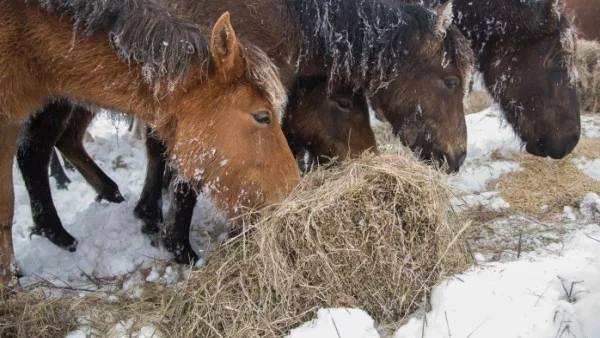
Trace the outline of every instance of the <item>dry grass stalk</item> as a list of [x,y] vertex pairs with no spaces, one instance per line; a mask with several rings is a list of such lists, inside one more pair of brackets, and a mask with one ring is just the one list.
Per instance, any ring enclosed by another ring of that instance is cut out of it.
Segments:
[[63,337],[71,330],[78,326],[75,320],[70,314],[69,303],[56,299],[51,299],[38,292],[19,292],[6,299],[0,299],[0,337],[46,337],[50,338]]
[[[526,154],[522,154],[510,159],[519,162],[525,171],[507,173],[501,178],[492,189],[498,191],[500,196],[510,204],[513,210],[537,216],[560,214],[564,206],[577,206],[583,196],[589,192],[600,191],[600,183],[582,172],[571,160],[582,157],[590,159],[600,158],[600,139],[582,138],[572,154],[561,160],[554,160],[536,157]],[[542,209],[543,205],[548,207]]]
[[86,315],[96,329],[105,332],[110,326],[100,320],[94,321],[93,316],[104,316],[111,305],[113,318],[133,318],[136,327],[151,324],[167,337],[280,337],[290,329],[313,318],[319,307],[361,307],[381,323],[395,322],[419,305],[433,286],[445,275],[461,271],[472,262],[460,234],[465,229],[450,210],[450,193],[442,174],[415,161],[412,156],[382,155],[365,157],[357,161],[343,163],[327,170],[318,170],[306,176],[292,195],[272,212],[244,230],[243,234],[232,240],[211,255],[206,266],[192,274],[188,280],[177,288],[149,285],[141,299],[113,303],[99,299],[87,305],[70,300],[72,312]]
[[593,41],[579,40],[577,48],[577,57],[576,66],[579,74],[579,78],[577,86],[578,95],[582,111],[593,113],[600,113],[600,43]]

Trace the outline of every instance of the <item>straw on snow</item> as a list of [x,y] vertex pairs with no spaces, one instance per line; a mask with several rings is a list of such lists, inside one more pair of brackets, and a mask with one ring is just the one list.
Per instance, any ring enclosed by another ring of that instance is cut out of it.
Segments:
[[93,314],[113,313],[111,317],[133,319],[135,326],[152,325],[166,337],[279,337],[295,326],[313,318],[319,307],[358,307],[366,311],[381,324],[399,321],[407,313],[423,304],[429,291],[446,274],[460,271],[469,265],[470,257],[460,235],[464,227],[451,212],[449,191],[442,173],[418,163],[411,155],[385,154],[342,163],[326,170],[320,169],[306,176],[294,192],[272,212],[244,228],[242,233],[212,254],[205,266],[191,275],[184,285],[178,287],[149,285],[140,299],[113,303],[100,299],[84,305],[82,301],[70,300],[69,312],[72,317],[84,315],[101,330],[107,330],[111,324],[93,320]]

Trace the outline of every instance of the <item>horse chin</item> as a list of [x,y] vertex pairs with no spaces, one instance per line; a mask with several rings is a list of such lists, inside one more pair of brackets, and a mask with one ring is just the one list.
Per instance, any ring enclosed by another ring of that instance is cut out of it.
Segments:
[[532,141],[526,142],[525,147],[526,150],[529,154],[540,157],[549,157],[553,159],[559,160],[571,153],[578,143],[579,137],[569,139],[565,140],[558,140],[554,138],[542,138]]

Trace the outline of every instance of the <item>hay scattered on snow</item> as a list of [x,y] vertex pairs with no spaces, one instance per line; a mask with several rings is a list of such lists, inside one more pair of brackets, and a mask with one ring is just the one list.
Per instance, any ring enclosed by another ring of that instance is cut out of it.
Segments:
[[465,109],[465,114],[469,114],[476,113],[488,108],[494,104],[493,98],[485,91],[472,91],[467,97]]
[[[147,286],[142,297],[127,304],[121,302],[112,312],[115,318],[132,318],[138,327],[151,324],[167,337],[276,337],[284,335],[290,329],[313,318],[319,307],[359,307],[365,310],[381,324],[399,321],[409,311],[423,305],[429,291],[444,275],[459,272],[468,266],[472,260],[460,235],[465,228],[452,214],[450,208],[450,193],[442,174],[415,161],[412,156],[383,155],[365,157],[357,161],[343,163],[327,170],[318,170],[306,176],[293,194],[270,214],[246,228],[244,232],[209,256],[208,263],[175,290],[171,287]],[[93,313],[105,313],[102,308],[111,306],[110,302],[99,299],[92,305],[82,305],[81,300],[71,300],[70,311],[78,315],[85,314],[92,324]]]
[[[504,158],[517,161],[525,170],[517,172],[512,172],[502,176],[492,189],[498,191],[500,196],[510,204],[513,210],[537,216],[561,214],[564,206],[577,206],[586,193],[600,191],[600,182],[588,176],[573,163],[573,159],[584,157],[590,159],[600,158],[600,139],[582,138],[572,154],[561,160],[555,160],[537,157],[522,153],[514,158]],[[548,207],[542,209],[543,205]]]
[[577,86],[578,95],[582,111],[594,113],[600,113],[600,43],[594,41],[578,40],[576,67],[579,74],[579,78]]

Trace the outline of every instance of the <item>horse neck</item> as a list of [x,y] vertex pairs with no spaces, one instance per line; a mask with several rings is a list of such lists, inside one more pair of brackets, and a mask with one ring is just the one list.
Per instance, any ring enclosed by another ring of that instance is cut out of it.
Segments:
[[175,118],[173,105],[184,90],[178,89],[166,96],[166,82],[162,81],[160,91],[150,85],[143,75],[143,70],[140,65],[123,61],[110,46],[108,36],[98,33],[91,36],[85,36],[80,33],[74,33],[71,24],[66,20],[59,20],[57,16],[33,9],[28,11],[26,17],[29,34],[32,38],[30,48],[33,59],[37,64],[39,80],[52,97],[63,97],[114,110],[132,114],[151,124],[155,124]]

